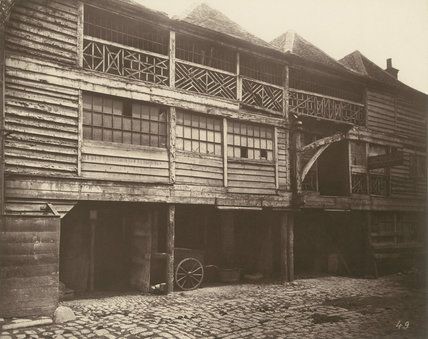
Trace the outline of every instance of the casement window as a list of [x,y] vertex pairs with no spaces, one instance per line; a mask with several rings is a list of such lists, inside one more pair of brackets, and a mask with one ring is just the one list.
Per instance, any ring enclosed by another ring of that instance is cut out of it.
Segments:
[[187,111],[177,111],[176,128],[176,149],[181,150],[195,152],[205,154],[220,156],[222,155],[222,121],[221,119]]
[[165,148],[167,145],[167,112],[166,107],[144,102],[88,93],[83,93],[83,138],[92,140],[159,147]]
[[271,127],[231,120],[228,123],[228,133],[227,137],[228,143],[228,156],[235,158],[242,158],[260,160],[266,160],[273,161],[273,128]]

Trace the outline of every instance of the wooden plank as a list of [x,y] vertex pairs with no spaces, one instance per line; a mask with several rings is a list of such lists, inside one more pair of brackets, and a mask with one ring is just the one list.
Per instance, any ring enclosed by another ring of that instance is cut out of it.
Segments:
[[175,205],[168,205],[167,214],[166,246],[167,259],[166,270],[166,275],[167,279],[166,284],[166,293],[172,293],[174,286],[174,253],[175,231]]
[[275,164],[275,185],[276,189],[279,189],[279,168],[278,149],[278,131],[277,127],[274,127],[274,149],[273,156]]
[[[228,156],[227,158],[228,151],[228,147],[227,136],[228,130],[227,119],[223,117],[223,123],[222,138],[223,138],[222,142],[223,162],[223,186],[226,187],[228,186]],[[239,73],[239,52],[237,52],[237,70]],[[242,87],[241,89],[241,95],[242,93]]]
[[176,54],[175,56],[176,48],[176,35],[174,31],[170,31],[169,34],[169,85],[171,88],[175,88],[175,72]]
[[[176,111],[175,107],[170,107],[169,114],[169,143],[168,147],[169,165],[169,183],[174,184],[176,180]],[[170,37],[173,41],[175,46],[175,35]],[[175,66],[175,60],[174,62],[174,68]],[[174,55],[175,57],[175,50]]]
[[[76,63],[78,67],[83,68],[83,48],[84,26],[84,6],[83,2],[79,1],[78,0],[77,7],[78,5],[77,18],[77,37]],[[81,92],[80,90],[80,94],[81,96]]]

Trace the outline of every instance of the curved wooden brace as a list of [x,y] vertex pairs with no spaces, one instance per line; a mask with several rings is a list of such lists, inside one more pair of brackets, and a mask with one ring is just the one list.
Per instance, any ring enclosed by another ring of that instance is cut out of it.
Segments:
[[311,158],[305,165],[303,168],[301,176],[301,181],[303,182],[306,176],[310,169],[319,157],[331,144],[330,142],[330,144],[326,144],[320,147]]

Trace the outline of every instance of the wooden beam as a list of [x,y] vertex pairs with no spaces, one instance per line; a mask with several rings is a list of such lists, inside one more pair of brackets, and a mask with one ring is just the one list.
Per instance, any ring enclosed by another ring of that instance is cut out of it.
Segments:
[[238,101],[242,101],[242,80],[240,66],[240,54],[239,50],[236,54],[236,65],[237,83],[237,99]]
[[83,131],[83,94],[81,90],[79,90],[78,101],[78,139],[77,162],[77,176],[81,176],[82,155],[82,151]]
[[289,236],[287,227],[288,223],[288,216],[289,212],[282,212],[280,216],[280,260],[281,278],[281,282],[285,282],[289,281],[289,271],[288,264],[289,266],[288,254],[289,256],[288,247],[288,236]]
[[275,188],[278,189],[279,189],[279,168],[278,149],[278,129],[275,125],[274,130],[274,149],[273,156],[275,164]]
[[174,31],[170,31],[169,40],[169,85],[171,88],[175,88],[175,63],[176,55],[175,57],[176,47],[176,35]]
[[77,53],[76,57],[77,57],[76,63],[78,67],[82,68],[83,66],[83,51],[84,29],[84,6],[83,2],[79,1],[78,4],[77,26]]
[[330,136],[319,139],[301,148],[300,151],[304,153],[322,146],[327,145],[346,139],[346,134],[341,132]]
[[288,65],[285,65],[284,72],[285,72],[284,76],[284,80],[283,101],[283,115],[285,119],[286,122],[288,122],[289,118],[289,69]]
[[167,227],[166,238],[166,243],[167,241],[166,248],[167,257],[166,264],[166,293],[172,293],[174,286],[174,252],[175,230],[175,205],[168,205]]
[[227,119],[223,117],[223,136],[222,134],[223,140],[222,139],[223,145],[223,183],[224,187],[228,187],[228,159],[227,161],[228,153],[228,147],[227,136],[228,130]]
[[95,236],[97,220],[98,215],[97,210],[90,210],[89,212],[90,230],[90,240],[89,245],[90,243],[89,254],[89,284],[88,288],[90,292],[94,290],[94,282],[95,278],[94,274],[95,254]]
[[176,108],[174,107],[170,107],[169,112],[169,143],[168,147],[169,167],[169,183],[174,184],[176,180]]

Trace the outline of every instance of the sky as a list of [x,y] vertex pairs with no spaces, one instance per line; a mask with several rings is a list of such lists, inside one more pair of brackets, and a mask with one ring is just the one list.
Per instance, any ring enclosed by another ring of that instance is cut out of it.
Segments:
[[393,67],[399,69],[398,79],[406,84],[428,94],[428,0],[264,0],[134,0],[150,8],[162,11],[171,16],[182,14],[190,7],[203,2],[220,11],[251,33],[269,42],[287,30],[293,30],[307,40],[334,58],[339,59],[356,50],[360,52],[379,66],[385,68],[387,58],[392,58]]

